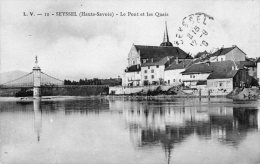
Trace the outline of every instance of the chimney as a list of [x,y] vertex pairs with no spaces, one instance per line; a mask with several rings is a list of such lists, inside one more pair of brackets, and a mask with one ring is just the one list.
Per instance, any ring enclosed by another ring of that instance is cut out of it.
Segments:
[[179,60],[177,56],[176,58],[176,64],[180,63],[179,62]]
[[232,47],[236,47],[236,45],[232,45]]

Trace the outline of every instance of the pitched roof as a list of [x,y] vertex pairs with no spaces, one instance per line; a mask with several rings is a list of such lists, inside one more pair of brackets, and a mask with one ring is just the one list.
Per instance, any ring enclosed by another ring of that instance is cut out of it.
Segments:
[[149,66],[164,65],[168,62],[169,62],[169,59],[173,57],[169,56],[171,57],[167,56],[165,57],[164,57],[158,60],[154,61],[155,60],[152,61],[150,60],[145,63],[144,63],[140,66],[144,67]]
[[162,46],[150,46],[138,45],[134,45],[137,51],[141,53],[140,54],[141,59],[149,59],[154,58],[152,59],[160,58],[160,59],[164,57],[169,56],[178,57],[180,59],[190,58],[192,57],[178,47]]
[[207,79],[220,79],[233,78],[239,70],[230,70],[226,72],[222,72],[221,70],[216,70],[210,74]]
[[133,65],[129,67],[124,71],[127,72],[137,72],[141,70],[141,69],[140,65]]
[[200,80],[202,81],[198,81],[196,85],[207,85],[207,81],[205,80]]
[[171,70],[182,69],[186,68],[192,64],[193,62],[193,60],[191,59],[187,59],[180,61],[177,65],[176,61],[172,62],[167,68],[164,69],[166,70]]
[[202,52],[198,52],[194,57],[194,58],[198,58],[203,57],[209,54],[206,50]]
[[260,56],[256,61],[256,63],[260,62]]
[[[192,65],[184,71],[183,70],[182,74],[187,74],[202,73],[208,73],[210,74],[208,78],[209,79],[220,79],[231,78],[236,74],[237,70],[234,70],[231,68],[235,66],[235,63],[232,61],[227,60],[229,61],[216,62],[208,63],[204,63],[194,64]],[[236,66],[237,64],[240,69],[241,65],[239,65],[239,62],[236,62]]]
[[237,47],[230,47],[228,48],[222,48],[210,55],[208,56],[210,57],[219,56],[227,54],[229,52],[235,48]]
[[256,62],[252,61],[239,61],[239,63],[238,61],[239,65],[247,67],[256,67]]

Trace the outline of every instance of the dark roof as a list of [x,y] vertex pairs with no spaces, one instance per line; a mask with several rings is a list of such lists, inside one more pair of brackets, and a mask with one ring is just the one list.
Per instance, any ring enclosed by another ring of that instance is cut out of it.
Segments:
[[192,58],[192,57],[178,47],[162,46],[151,46],[135,45],[135,47],[138,52],[140,51],[140,55],[141,59],[149,59],[153,58],[154,59],[158,58],[160,59],[164,57],[169,56],[178,57],[179,59]]
[[260,56],[256,61],[256,63],[260,62]]
[[[208,79],[220,79],[231,78],[236,74],[237,70],[232,70],[232,66],[233,68],[235,67],[235,63],[232,61],[224,61],[220,62],[204,63],[197,64],[194,64],[192,65],[183,72],[182,73],[182,74],[186,74],[203,73],[210,73]],[[239,65],[239,62],[236,62],[236,64],[240,69],[241,67],[241,65]]]
[[233,78],[239,70],[230,70],[226,72],[224,72],[220,70],[215,70],[214,72],[209,75],[207,79],[220,79]]
[[253,61],[242,61],[238,62],[239,64],[239,65],[247,67],[256,67],[256,63]]
[[141,69],[140,65],[133,65],[129,67],[124,71],[127,72],[136,72],[141,71]]
[[228,48],[222,48],[210,55],[208,56],[210,57],[224,55],[226,54],[235,48],[237,47],[230,47]]
[[159,45],[162,46],[173,46],[173,44],[172,43],[168,41],[169,42],[163,42]]
[[194,57],[194,58],[198,58],[203,57],[209,54],[206,50],[203,52],[198,52]]
[[205,80],[203,81],[199,81],[198,80],[197,85],[207,85],[207,81]]
[[154,61],[153,59],[153,61],[149,60],[145,63],[144,63],[141,65],[142,67],[149,66],[164,65],[168,62],[169,62],[169,60],[173,57],[169,56],[171,57],[167,56],[165,57],[164,57],[159,60]]
[[176,61],[174,61],[164,70],[169,70],[182,69],[186,68],[192,64],[193,62],[193,60],[191,59],[184,59],[186,60],[181,60],[177,65]]

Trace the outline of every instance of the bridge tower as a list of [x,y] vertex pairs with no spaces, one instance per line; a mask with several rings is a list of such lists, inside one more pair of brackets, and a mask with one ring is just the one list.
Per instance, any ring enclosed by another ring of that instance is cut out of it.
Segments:
[[41,70],[39,66],[38,65],[38,60],[36,55],[35,60],[35,66],[33,68],[33,97],[36,98],[40,97],[41,95],[40,91],[41,81]]

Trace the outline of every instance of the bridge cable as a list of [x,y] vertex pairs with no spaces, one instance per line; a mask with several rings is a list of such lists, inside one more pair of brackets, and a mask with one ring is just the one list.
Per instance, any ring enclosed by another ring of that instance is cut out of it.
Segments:
[[13,80],[6,82],[2,84],[0,84],[1,85],[5,85],[9,83],[11,83],[15,81],[17,81],[27,76],[28,76],[34,72],[31,72],[23,76]]

